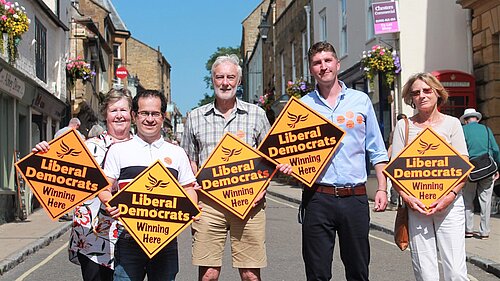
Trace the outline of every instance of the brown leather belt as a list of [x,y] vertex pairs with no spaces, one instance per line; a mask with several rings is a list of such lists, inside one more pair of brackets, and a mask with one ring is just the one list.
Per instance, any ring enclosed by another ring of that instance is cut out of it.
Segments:
[[361,185],[353,187],[338,187],[322,185],[318,184],[314,184],[312,189],[316,191],[316,192],[333,195],[337,197],[344,197],[355,196],[366,195],[366,189],[365,185]]

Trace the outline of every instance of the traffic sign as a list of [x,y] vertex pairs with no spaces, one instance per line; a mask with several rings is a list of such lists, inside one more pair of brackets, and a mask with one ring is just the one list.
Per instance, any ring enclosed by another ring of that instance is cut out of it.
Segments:
[[407,194],[418,199],[428,208],[434,202],[450,192],[450,190],[462,181],[470,172],[473,168],[469,161],[458,153],[451,145],[435,132],[432,128],[428,127],[421,132],[409,145],[405,147],[401,153],[386,166],[383,172]]
[[108,206],[117,206],[120,212],[120,216],[118,218],[127,230],[141,247],[150,259],[155,255],[192,223],[192,218],[199,216],[200,212],[196,204],[187,194],[182,186],[180,186],[176,179],[161,162],[158,160],[146,169],[132,181],[111,198],[107,203]]
[[259,150],[274,161],[275,163],[288,164],[292,165],[292,175],[299,180],[308,186],[311,187],[343,139],[345,132],[330,121],[297,99],[293,97],[287,103],[264,140],[259,147]]
[[31,153],[16,163],[15,166],[24,179],[29,185],[33,192],[50,217],[55,220],[69,211],[89,198],[94,196],[101,190],[108,187],[110,185],[101,169],[77,132],[72,129],[55,139],[49,142],[50,148],[48,152]]
[[243,220],[252,208],[255,198],[266,188],[276,171],[276,165],[271,162],[261,153],[239,139],[230,133],[226,133],[197,174],[198,183],[202,186],[200,191]]
[[115,74],[116,72],[116,77],[120,78],[118,79],[123,79],[127,77],[128,77],[128,70],[124,67],[122,66],[117,68]]

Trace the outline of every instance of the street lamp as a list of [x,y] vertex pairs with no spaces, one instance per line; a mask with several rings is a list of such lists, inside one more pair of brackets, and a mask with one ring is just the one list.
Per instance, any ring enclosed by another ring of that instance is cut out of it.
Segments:
[[261,10],[261,21],[258,27],[260,35],[264,42],[266,40],[268,36],[269,30],[271,27],[271,25],[267,22],[265,14]]

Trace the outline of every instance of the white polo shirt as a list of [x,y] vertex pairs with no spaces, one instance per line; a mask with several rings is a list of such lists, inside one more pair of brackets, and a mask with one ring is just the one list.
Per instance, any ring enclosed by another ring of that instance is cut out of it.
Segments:
[[138,175],[157,160],[160,160],[168,168],[170,173],[175,177],[181,186],[189,184],[196,180],[191,168],[189,160],[184,150],[179,146],[174,145],[165,141],[161,138],[151,144],[149,144],[136,135],[132,139],[124,142],[116,143],[110,146],[104,161],[104,173],[109,177],[117,180],[119,187],[122,188],[131,181]]

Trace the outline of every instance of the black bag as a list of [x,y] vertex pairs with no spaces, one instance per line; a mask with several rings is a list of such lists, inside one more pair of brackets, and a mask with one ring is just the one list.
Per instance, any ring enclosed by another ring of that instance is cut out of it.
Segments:
[[491,176],[496,172],[498,168],[496,163],[488,153],[481,155],[478,157],[470,159],[470,162],[475,166],[474,168],[469,175],[469,180],[472,182],[476,182]]

